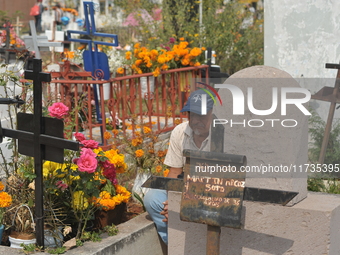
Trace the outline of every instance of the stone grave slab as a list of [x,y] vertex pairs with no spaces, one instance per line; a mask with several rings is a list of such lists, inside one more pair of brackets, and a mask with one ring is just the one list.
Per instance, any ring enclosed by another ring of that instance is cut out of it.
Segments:
[[[285,107],[282,106],[282,96],[286,91],[286,98],[293,100],[297,98],[301,100],[307,96],[301,92],[289,92],[294,89],[299,90],[300,86],[288,73],[272,67],[260,66],[254,66],[237,72],[228,78],[225,83],[236,87],[243,92],[244,100],[243,105],[235,103],[240,99],[233,101],[233,96],[229,88],[220,88],[218,92],[223,102],[223,106],[217,105],[214,109],[215,115],[222,119],[220,123],[225,127],[224,148],[224,153],[247,155],[246,186],[258,188],[285,190],[300,192],[288,205],[291,205],[300,201],[306,197],[307,191],[307,171],[308,133],[308,117],[300,110],[309,107],[303,103],[300,109],[295,104],[289,104]],[[251,98],[254,109],[249,109],[248,102]],[[261,111],[267,115],[255,115]],[[285,116],[282,112],[282,108],[286,109]],[[248,88],[252,89],[252,97]],[[273,97],[277,99],[275,104]],[[236,116],[235,111],[238,111]]]

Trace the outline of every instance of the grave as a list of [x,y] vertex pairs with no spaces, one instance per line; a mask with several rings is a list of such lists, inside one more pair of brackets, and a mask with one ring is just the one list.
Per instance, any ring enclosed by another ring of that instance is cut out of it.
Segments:
[[[242,70],[228,78],[225,83],[234,85],[241,89],[245,96],[244,115],[233,115],[233,107],[238,106],[233,102],[230,90],[225,88],[218,91],[224,106],[216,105],[214,111],[217,117],[228,122],[224,124],[224,153],[246,155],[248,167],[262,167],[262,173],[246,173],[245,188],[272,189],[286,191],[298,192],[297,196],[285,206],[269,203],[258,203],[251,201],[243,201],[241,224],[241,229],[225,227],[221,228],[220,254],[340,254],[340,245],[336,239],[340,231],[340,197],[336,195],[329,195],[313,193],[307,193],[307,173],[304,168],[299,169],[307,162],[307,151],[308,117],[301,110],[305,104],[301,104],[301,109],[291,105],[287,105],[287,115],[281,116],[281,104],[269,115],[256,115],[247,108],[247,87],[253,87],[253,104],[255,109],[260,110],[272,109],[272,88],[278,88],[279,96],[284,89],[295,88],[299,89],[299,85],[289,74],[274,68],[262,66],[256,66]],[[206,250],[207,228],[204,224],[180,221],[180,202],[182,194],[177,192],[169,192],[169,241],[168,250],[169,254],[200,254]],[[307,101],[309,97],[301,93],[288,93],[287,98],[296,98]],[[278,166],[279,172],[267,173],[271,165],[273,170]],[[280,169],[289,169],[284,166],[290,167],[290,171],[280,173]],[[276,121],[265,121],[270,118]],[[292,121],[282,121],[288,119]]]

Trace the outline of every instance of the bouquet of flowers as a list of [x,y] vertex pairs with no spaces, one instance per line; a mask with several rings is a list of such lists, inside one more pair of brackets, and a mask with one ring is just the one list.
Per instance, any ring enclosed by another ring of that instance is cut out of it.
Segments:
[[125,63],[128,68],[131,68],[132,72],[140,74],[144,73],[148,73],[152,72],[155,77],[159,75],[161,71],[178,68],[194,66],[200,66],[199,58],[201,54],[205,49],[204,47],[200,48],[196,47],[191,48],[187,46],[190,44],[182,38],[180,38],[180,42],[177,45],[174,38],[170,38],[169,42],[165,45],[162,45],[156,49],[149,49],[140,45],[140,43],[135,43],[133,52],[128,50],[125,55],[126,61]]
[[[46,191],[50,200],[64,201],[58,205],[66,208],[64,209],[69,215],[65,218],[74,219],[78,222],[76,239],[80,237],[85,229],[87,221],[94,218],[95,211],[100,209],[109,210],[122,203],[127,203],[131,196],[130,192],[118,184],[117,178],[117,174],[124,172],[127,167],[124,156],[115,149],[104,151],[98,146],[98,142],[94,140],[87,140],[82,133],[75,133],[75,139],[80,142],[81,150],[76,152],[70,151],[66,151],[64,157],[64,164],[62,164],[46,161],[43,166],[43,173],[45,180]],[[50,115],[56,117],[64,117],[66,108],[60,105],[57,108],[54,104],[54,107],[50,107]]]

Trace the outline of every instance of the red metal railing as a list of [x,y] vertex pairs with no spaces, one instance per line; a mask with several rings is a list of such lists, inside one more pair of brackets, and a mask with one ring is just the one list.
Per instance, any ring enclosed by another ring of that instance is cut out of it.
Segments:
[[[60,101],[64,103],[74,110],[75,116],[79,116],[76,120],[76,127],[75,131],[78,132],[80,127],[80,122],[84,123],[84,128],[88,130],[89,139],[94,139],[94,132],[100,130],[101,138],[106,129],[106,119],[109,118],[116,121],[117,116],[122,122],[122,130],[125,132],[130,129],[134,132],[135,126],[130,123],[144,124],[148,125],[158,132],[163,132],[171,130],[175,127],[176,122],[180,122],[187,116],[179,113],[191,90],[195,90],[198,86],[197,81],[209,82],[202,79],[202,71],[208,77],[208,65],[202,65],[197,67],[190,67],[170,70],[162,72],[158,77],[153,77],[152,73],[132,75],[118,77],[108,80],[88,80],[91,75],[89,72],[57,72],[51,72],[52,76],[52,80],[47,89],[46,98],[52,102]],[[93,94],[93,84],[97,84],[99,95],[99,105],[102,122],[99,124],[94,113]],[[143,78],[147,80],[146,86],[142,88],[142,82]],[[106,147],[107,141],[103,138],[102,144]],[[151,85],[154,78],[154,86]]]

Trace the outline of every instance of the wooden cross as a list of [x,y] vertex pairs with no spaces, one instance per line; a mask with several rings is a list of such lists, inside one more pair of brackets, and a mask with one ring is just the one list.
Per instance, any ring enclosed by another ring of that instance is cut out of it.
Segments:
[[[219,124],[211,135],[211,152],[183,150],[183,154],[186,158],[187,162],[184,168],[184,179],[157,177],[152,176],[141,186],[147,188],[152,188],[183,192],[182,196],[180,216],[182,220],[192,222],[207,224],[206,255],[220,255],[220,240],[221,226],[236,228],[241,228],[241,217],[242,201],[244,200],[275,203],[285,205],[299,193],[293,192],[245,187],[239,187],[235,184],[231,184],[227,187],[225,183],[231,179],[238,182],[245,182],[245,173],[239,172],[209,174],[200,173],[195,176],[204,181],[194,181],[193,178],[188,178],[187,175],[193,176],[196,172],[195,166],[200,165],[216,165],[216,164],[234,167],[238,169],[246,164],[246,157],[242,155],[223,154],[224,144],[224,127]],[[222,182],[225,184],[218,185],[223,191],[217,193],[213,191],[205,192],[205,184],[209,182]],[[207,205],[203,203],[204,199],[208,201],[217,201]],[[218,207],[215,206],[218,202]]]
[[329,102],[331,103],[330,106],[329,112],[324,135],[318,162],[321,164],[323,164],[325,157],[326,152],[333,121],[335,109],[336,109],[336,104],[340,104],[340,91],[339,87],[340,85],[339,81],[340,75],[340,64],[334,64],[326,63],[326,68],[333,69],[338,69],[336,80],[334,87],[334,88],[325,86],[310,98],[314,99]]

